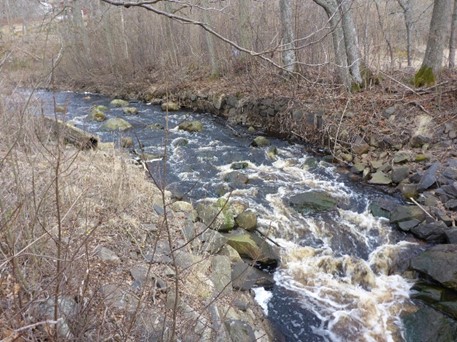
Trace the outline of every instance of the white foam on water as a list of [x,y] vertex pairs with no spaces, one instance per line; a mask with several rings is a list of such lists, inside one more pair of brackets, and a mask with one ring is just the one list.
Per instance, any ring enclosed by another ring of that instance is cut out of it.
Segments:
[[253,291],[255,295],[255,299],[256,301],[264,311],[265,315],[268,315],[268,303],[274,295],[269,291],[268,291],[261,287],[258,288],[253,288]]

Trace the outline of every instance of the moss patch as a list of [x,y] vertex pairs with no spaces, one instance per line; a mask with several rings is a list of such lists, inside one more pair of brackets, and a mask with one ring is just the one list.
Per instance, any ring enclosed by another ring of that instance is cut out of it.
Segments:
[[432,68],[425,65],[421,67],[414,77],[413,83],[415,87],[430,86],[434,84],[435,84],[436,80]]

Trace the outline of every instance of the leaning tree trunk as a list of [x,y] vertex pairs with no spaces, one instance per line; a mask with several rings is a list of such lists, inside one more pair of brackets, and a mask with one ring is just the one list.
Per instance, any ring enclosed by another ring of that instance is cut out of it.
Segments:
[[283,64],[285,68],[288,72],[294,72],[296,69],[296,62],[295,39],[293,27],[292,7],[291,0],[280,0],[279,4],[280,8],[281,19],[282,37],[282,56]]
[[454,0],[454,6],[452,14],[451,31],[450,35],[449,48],[449,68],[454,68],[455,66],[456,45],[457,33],[457,0]]
[[422,65],[420,69],[415,76],[414,82],[416,86],[421,86],[434,84],[437,73],[441,70],[443,59],[443,51],[445,47],[445,39],[447,35],[450,18],[451,8],[451,0],[435,0],[433,9],[432,16],[426,50]]

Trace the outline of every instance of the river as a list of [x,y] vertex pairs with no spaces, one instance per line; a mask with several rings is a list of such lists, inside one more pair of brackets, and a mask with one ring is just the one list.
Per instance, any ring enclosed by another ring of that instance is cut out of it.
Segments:
[[[249,177],[249,183],[238,185],[230,196],[245,203],[257,213],[259,229],[270,236],[281,248],[281,264],[274,274],[275,284],[272,290],[255,289],[256,297],[269,318],[288,341],[403,341],[401,313],[412,309],[409,292],[414,280],[404,278],[399,274],[404,270],[400,259],[416,246],[416,241],[391,227],[386,220],[373,217],[369,211],[370,202],[381,197],[394,202],[400,202],[372,188],[352,182],[332,165],[307,154],[305,146],[274,138],[269,139],[278,152],[275,158],[268,154],[268,148],[256,148],[249,145],[257,133],[251,133],[244,127],[229,127],[224,120],[210,115],[182,111],[165,114],[159,107],[139,102],[130,103],[140,111],[138,115],[125,116],[121,108],[110,108],[107,117],[122,117],[133,125],[133,129],[120,133],[105,132],[100,130],[101,123],[88,121],[86,117],[93,105],[109,105],[111,99],[95,94],[81,94],[70,92],[51,92],[40,90],[35,93],[41,101],[44,113],[52,114],[54,103],[67,106],[66,120],[71,120],[76,126],[99,135],[104,142],[113,141],[118,143],[123,136],[132,136],[139,151],[139,142],[151,157],[163,155],[166,144],[168,164],[167,183],[179,190],[192,202],[209,198],[217,198],[227,186],[223,176],[232,171],[231,166],[233,162],[247,162],[247,167],[237,171]],[[301,213],[292,208],[288,201],[289,197],[312,190],[322,190],[339,200],[336,210],[318,213]],[[189,133],[175,128],[184,120],[201,120],[205,129],[200,133]],[[150,161],[151,169],[160,179],[160,158]],[[160,128],[168,125],[167,134]]]

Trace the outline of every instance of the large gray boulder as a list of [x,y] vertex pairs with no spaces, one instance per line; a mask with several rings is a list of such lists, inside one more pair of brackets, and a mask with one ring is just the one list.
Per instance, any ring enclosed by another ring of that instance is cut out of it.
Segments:
[[412,228],[416,226],[421,222],[425,220],[425,214],[423,210],[416,206],[402,205],[397,207],[391,212],[390,222],[396,224],[403,230],[408,231]]
[[225,232],[230,230],[235,227],[235,219],[233,211],[231,209],[229,204],[225,204],[221,201],[215,203],[205,202],[197,203],[196,209],[198,217],[204,224],[212,229],[219,231]]
[[120,118],[112,118],[108,120],[101,126],[102,131],[103,130],[110,131],[124,131],[129,129],[133,127],[132,126],[131,124],[125,120]]
[[190,132],[200,132],[203,130],[203,126],[201,122],[199,121],[193,120],[195,121],[185,121],[179,124],[178,128],[181,130],[187,131]]
[[420,180],[418,184],[417,190],[420,192],[424,191],[431,187],[437,180],[437,172],[441,165],[439,162],[436,162],[430,166],[423,175]]
[[410,229],[410,231],[417,237],[431,243],[445,243],[447,239],[445,232],[448,229],[445,223],[441,221],[435,221],[430,223],[424,222]]
[[457,244],[440,244],[442,245],[437,245],[429,249],[411,260],[411,267],[415,270],[430,277],[440,283],[445,287],[457,290]]
[[113,99],[110,103],[111,106],[116,107],[127,107],[129,104],[129,102],[121,99]]
[[243,261],[240,261],[233,264],[231,273],[232,287],[237,290],[245,291],[249,290],[254,287],[258,287],[262,286],[267,287],[271,287],[274,283],[273,277],[270,273],[263,272],[249,265]]

